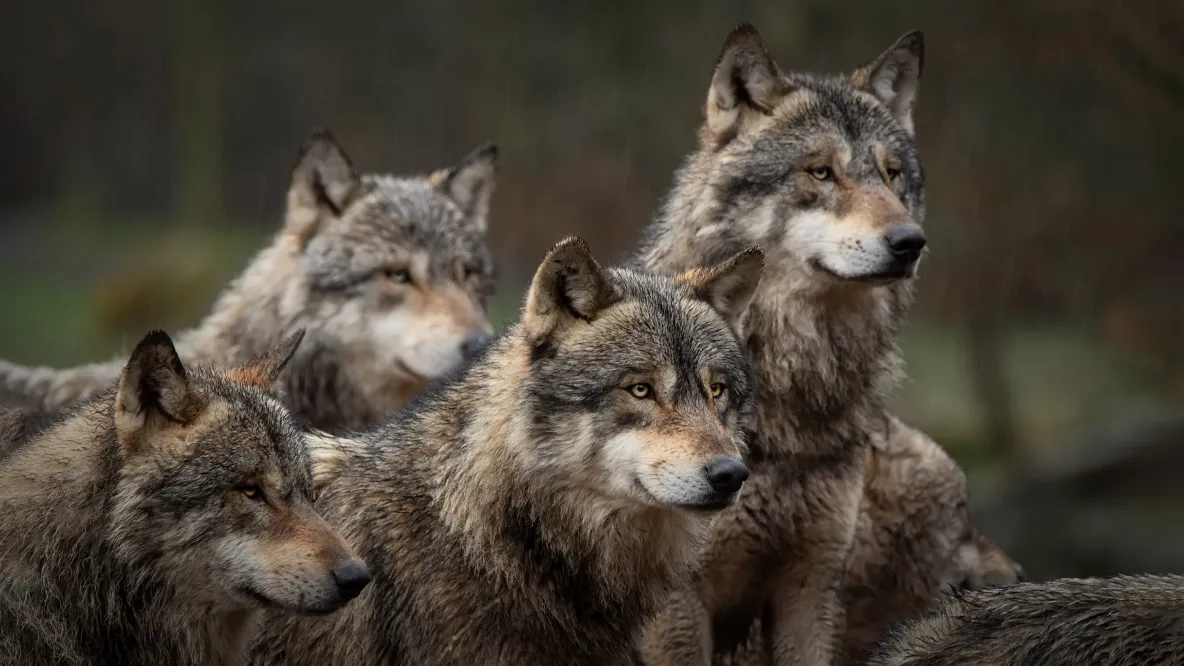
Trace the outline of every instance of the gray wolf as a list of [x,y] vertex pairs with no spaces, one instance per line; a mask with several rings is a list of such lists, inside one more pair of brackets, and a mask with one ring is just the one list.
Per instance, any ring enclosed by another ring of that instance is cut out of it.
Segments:
[[974,527],[969,516],[965,473],[935,441],[893,417],[888,417],[884,434],[877,434],[867,452],[863,495],[857,524],[854,547],[847,570],[844,594],[847,618],[845,646],[846,663],[859,663],[889,628],[934,606],[952,589],[977,589],[990,585],[1010,585],[1025,579],[1024,569]]
[[748,472],[741,459],[753,406],[752,372],[733,329],[759,281],[762,257],[754,248],[715,265],[670,278],[599,266],[582,241],[570,237],[551,249],[533,278],[520,319],[453,380],[420,397],[383,427],[331,448],[326,460],[338,455],[337,477],[324,490],[317,507],[359,549],[375,571],[374,583],[344,612],[314,622],[279,616],[263,631],[255,663],[457,665],[582,664],[602,666],[637,663],[635,634],[670,590],[684,586],[714,515],[735,503]]
[[[492,330],[484,308],[493,288],[493,267],[486,231],[497,151],[491,144],[479,147],[452,167],[421,176],[358,175],[346,154],[326,130],[318,130],[305,143],[293,168],[284,225],[271,244],[259,253],[218,299],[210,313],[197,327],[179,334],[177,347],[188,362],[231,365],[243,362],[300,327],[308,333],[281,380],[286,404],[312,425],[327,430],[362,429],[398,410],[428,382],[454,369],[469,350],[484,344]],[[54,411],[77,399],[92,395],[115,380],[124,362],[120,360],[64,370],[27,368],[0,361],[0,401],[37,410]]]
[[1100,579],[1065,579],[956,593],[942,605],[923,616],[896,628],[868,662],[869,666],[942,666],[991,664],[995,666],[1041,665],[1050,666],[1089,664],[1093,666],[1173,666],[1184,663],[1184,577],[1139,575]]
[[[843,600],[847,622],[839,664],[861,664],[871,649],[894,626],[937,605],[953,589],[978,589],[990,585],[1008,585],[1024,580],[1024,570],[973,526],[968,513],[965,473],[932,438],[889,415],[881,429],[877,430],[867,451],[863,496],[860,506],[854,542],[845,577]],[[728,664],[752,666],[770,664],[758,619],[743,646],[721,661]]]
[[0,636],[0,664],[219,664],[240,664],[265,608],[316,615],[335,611],[357,595],[370,580],[366,566],[313,508],[313,469],[302,435],[288,413],[267,391],[299,343],[299,334],[254,360],[226,371],[183,366],[167,334],[154,330],[137,344],[117,385],[41,426],[10,409],[0,419],[5,440],[0,450]]
[[767,270],[742,326],[757,378],[758,419],[747,460],[752,474],[739,505],[725,510],[713,528],[698,589],[676,597],[647,634],[644,649],[652,664],[703,664],[740,646],[758,618],[773,664],[833,664],[845,631],[841,584],[855,542],[867,447],[901,371],[895,335],[912,299],[912,283],[924,251],[924,175],[913,132],[912,112],[923,64],[923,37],[914,31],[902,37],[868,65],[843,76],[785,72],[772,60],[755,28],[744,23],[726,38],[709,89],[699,145],[676,174],[672,191],[643,237],[636,263],[652,271],[669,272],[712,263],[744,246],[759,245],[766,254]]

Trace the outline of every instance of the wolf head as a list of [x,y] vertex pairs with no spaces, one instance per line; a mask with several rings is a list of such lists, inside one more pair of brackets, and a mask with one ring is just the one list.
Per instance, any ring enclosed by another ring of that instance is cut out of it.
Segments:
[[919,224],[923,217],[923,173],[913,134],[912,110],[923,65],[923,39],[920,32],[907,33],[870,64],[848,75],[826,76],[783,72],[769,55],[756,29],[745,23],[730,33],[719,57],[708,93],[700,150],[681,177],[697,193],[684,203],[691,217],[703,221],[695,236],[724,248],[759,244],[776,264],[821,285],[861,283],[880,284],[914,276],[927,241]]
[[136,346],[121,377],[115,398],[114,415],[120,471],[109,529],[119,558],[132,565],[128,570],[161,572],[191,599],[223,608],[275,607],[303,613],[330,613],[358,595],[370,579],[365,565],[313,508],[313,471],[300,434],[288,414],[267,392],[300,342],[301,332],[248,364],[220,373],[183,367],[167,334],[154,330]]
[[673,279],[624,270],[601,268],[581,240],[570,237],[553,248],[540,266],[529,289],[519,329],[532,355],[524,386],[532,441],[548,443],[540,459],[566,470],[578,469],[577,477],[590,490],[611,499],[662,507],[718,510],[734,502],[748,473],[741,459],[746,429],[754,413],[752,372],[734,329],[758,285],[764,256],[754,248],[713,267],[686,272]]
[[281,301],[281,308],[297,310],[286,318],[308,330],[307,354],[319,349],[333,349],[348,374],[356,375],[362,396],[395,394],[391,412],[429,381],[449,372],[471,351],[485,345],[492,329],[486,314],[486,301],[493,288],[493,266],[487,238],[487,218],[494,184],[497,149],[491,145],[480,146],[454,166],[423,176],[356,175],[349,159],[327,131],[320,130],[306,141],[292,174],[284,235],[297,244],[306,291]]

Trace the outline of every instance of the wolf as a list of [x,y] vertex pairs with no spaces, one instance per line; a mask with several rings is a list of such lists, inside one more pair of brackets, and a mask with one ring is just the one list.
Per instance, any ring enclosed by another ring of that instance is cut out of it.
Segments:
[[[177,346],[186,361],[226,366],[244,362],[300,327],[307,331],[306,339],[279,382],[287,405],[311,426],[330,431],[361,430],[399,409],[429,382],[453,370],[465,355],[485,344],[492,332],[485,305],[493,290],[494,278],[487,226],[498,149],[490,143],[478,148],[451,167],[420,176],[360,175],[330,132],[317,130],[304,143],[292,173],[283,228],[219,297],[201,324],[178,335]],[[100,391],[117,377],[124,361],[119,360],[69,369],[27,368],[0,361],[0,401],[50,412]]]
[[265,608],[315,615],[333,612],[357,596],[370,581],[367,566],[313,509],[313,468],[302,435],[289,413],[268,391],[299,344],[300,333],[248,363],[223,371],[182,365],[168,334],[153,330],[138,343],[116,385],[41,426],[16,409],[0,414],[0,429],[5,437],[0,457],[0,664],[156,665],[161,664],[241,664]]
[[979,589],[985,586],[1014,584],[1026,580],[1024,569],[976,528],[969,516],[965,473],[935,441],[893,416],[887,416],[883,433],[877,433],[867,451],[863,490],[852,553],[846,573],[844,599],[847,621],[844,645],[845,663],[856,664],[866,658],[868,651],[891,627],[934,606],[952,589]]
[[897,628],[867,663],[871,666],[942,666],[990,664],[997,666],[1019,666],[1029,664],[1052,666],[1087,664],[1094,666],[1175,666],[1184,662],[1184,577],[1139,575],[1109,578],[1069,579],[959,592],[933,611]]
[[733,328],[760,280],[762,254],[750,248],[717,265],[663,278],[599,265],[583,242],[571,236],[551,249],[532,279],[519,320],[454,379],[413,402],[390,423],[330,450],[329,459],[344,451],[336,477],[324,490],[317,506],[374,567],[374,583],[344,612],[312,623],[279,616],[263,630],[253,664],[558,664],[610,666],[637,663],[635,636],[668,591],[683,586],[715,513],[736,501],[748,472],[741,458],[753,410],[753,373]]
[[[953,589],[973,590],[993,585],[1009,585],[1026,580],[1025,570],[974,526],[968,514],[965,473],[935,441],[891,415],[886,415],[884,427],[876,432],[867,451],[864,486],[853,547],[845,575],[843,601],[847,623],[839,664],[862,664],[872,647],[894,626],[935,606]],[[757,620],[744,645],[720,661],[731,666],[763,666],[770,663]]]
[[923,66],[923,36],[908,32],[868,65],[843,76],[784,72],[772,59],[754,26],[742,23],[726,38],[711,81],[698,146],[676,173],[674,187],[644,235],[634,263],[650,271],[669,272],[712,263],[744,246],[758,245],[766,252],[767,272],[742,323],[745,342],[757,375],[757,423],[747,459],[752,475],[739,505],[725,510],[713,527],[698,588],[676,596],[647,633],[642,646],[651,664],[703,664],[740,646],[758,618],[770,658],[777,665],[835,663],[845,628],[841,586],[855,541],[869,440],[885,414],[885,400],[901,374],[896,332],[912,300],[913,281],[924,252],[924,173],[914,137],[912,111]]

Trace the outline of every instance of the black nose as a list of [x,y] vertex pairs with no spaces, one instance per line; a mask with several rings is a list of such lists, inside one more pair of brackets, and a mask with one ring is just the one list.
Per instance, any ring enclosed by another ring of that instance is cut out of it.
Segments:
[[926,238],[920,227],[912,224],[906,224],[893,227],[885,235],[885,241],[891,253],[899,260],[911,262],[919,258],[922,250],[926,245]]
[[347,600],[357,597],[372,579],[367,568],[361,561],[352,561],[334,570],[333,575],[341,596]]
[[461,344],[461,353],[466,358],[470,358],[481,351],[493,340],[493,336],[487,332],[470,332],[464,339]]
[[1026,582],[1028,579],[1026,572],[1022,566],[1015,564],[1015,570],[1016,578],[1017,582]]
[[723,494],[729,494],[737,492],[750,474],[747,468],[739,459],[728,457],[720,457],[715,459],[705,467],[706,477],[715,492]]

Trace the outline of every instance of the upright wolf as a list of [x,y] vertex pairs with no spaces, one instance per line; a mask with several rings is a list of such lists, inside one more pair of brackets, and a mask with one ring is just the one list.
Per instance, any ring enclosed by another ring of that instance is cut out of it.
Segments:
[[720,264],[668,278],[599,266],[581,240],[568,238],[550,251],[530,285],[521,319],[454,380],[416,400],[392,422],[341,447],[354,449],[317,504],[376,570],[374,583],[345,613],[312,623],[280,617],[264,631],[256,661],[277,664],[499,665],[550,664],[611,666],[636,663],[636,633],[662,599],[687,577],[715,513],[734,503],[748,473],[740,458],[753,410],[752,373],[733,328],[759,281],[762,257],[756,249],[742,252]]
[[945,666],[990,664],[994,666],[1077,666],[1177,666],[1184,663],[1184,577],[1143,575],[1098,579],[1066,579],[957,593],[940,607],[895,630],[869,662],[869,666]]
[[[452,167],[424,176],[356,175],[348,156],[325,129],[313,133],[301,150],[292,176],[283,228],[226,290],[200,325],[179,335],[178,346],[185,360],[225,366],[243,362],[299,327],[308,335],[280,381],[290,407],[316,427],[330,430],[361,429],[398,410],[428,382],[452,370],[469,350],[483,345],[492,330],[484,309],[493,285],[493,269],[486,230],[497,151],[493,145],[481,146]],[[123,360],[63,370],[30,369],[0,361],[0,401],[51,411],[101,390],[118,376]]]
[[845,630],[841,585],[855,538],[869,437],[882,422],[886,397],[900,374],[895,334],[912,298],[912,281],[927,241],[922,230],[924,177],[913,133],[912,111],[924,59],[921,33],[907,33],[870,64],[848,75],[825,76],[783,72],[769,55],[756,29],[744,23],[727,36],[709,90],[698,148],[676,174],[674,188],[644,238],[637,262],[652,270],[670,272],[716,261],[742,247],[759,244],[766,253],[768,269],[744,322],[745,341],[757,375],[757,424],[748,459],[753,473],[740,504],[725,511],[713,528],[699,589],[672,602],[648,634],[644,649],[653,664],[702,664],[741,645],[758,617],[774,664],[831,664]]
[[118,384],[40,429],[17,411],[0,414],[0,556],[0,665],[225,665],[243,663],[263,609],[281,609],[307,614],[329,614],[357,596],[370,580],[367,567],[313,508],[312,466],[302,436],[287,411],[267,391],[300,341],[298,332],[287,343],[242,366],[222,372],[183,366],[167,334],[157,331],[146,335],[134,350]]

